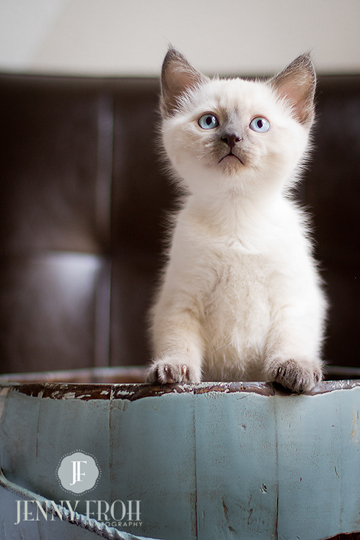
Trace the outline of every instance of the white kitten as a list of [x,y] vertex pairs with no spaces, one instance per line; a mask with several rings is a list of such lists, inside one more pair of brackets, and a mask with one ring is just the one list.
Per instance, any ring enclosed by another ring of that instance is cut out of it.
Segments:
[[323,337],[326,304],[313,256],[304,214],[291,199],[290,192],[309,148],[309,133],[314,117],[315,72],[309,56],[300,56],[277,76],[267,81],[251,81],[240,79],[209,79],[194,69],[178,51],[170,49],[164,60],[161,82],[162,141],[176,179],[186,192],[182,207],[176,216],[167,264],[151,317],[155,359],[148,373],[148,381],[158,383],[243,380],[274,381],[296,392],[310,391],[322,378],[320,353]]

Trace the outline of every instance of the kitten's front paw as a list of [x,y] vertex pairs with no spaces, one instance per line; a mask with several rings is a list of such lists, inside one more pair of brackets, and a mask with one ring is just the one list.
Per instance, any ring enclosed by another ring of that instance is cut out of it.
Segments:
[[289,359],[291,360],[279,361],[273,361],[269,370],[269,380],[280,384],[280,385],[297,393],[305,393],[311,391],[322,379],[322,371],[320,365],[314,362],[306,362]]
[[195,370],[191,367],[184,363],[172,361],[169,357],[164,359],[155,361],[149,369],[147,375],[147,382],[154,384],[187,383],[196,383],[200,382],[200,376],[196,374]]

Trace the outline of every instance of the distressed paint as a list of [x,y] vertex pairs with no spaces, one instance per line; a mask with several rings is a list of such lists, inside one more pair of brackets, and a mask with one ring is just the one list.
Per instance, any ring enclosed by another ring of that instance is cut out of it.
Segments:
[[[89,496],[95,500],[141,499],[143,528],[128,532],[141,536],[171,540],[245,539],[318,540],[326,538],[346,538],[345,534],[360,530],[360,381],[355,381],[324,382],[309,395],[292,395],[272,385],[264,383],[206,383],[195,385],[150,386],[145,384],[81,384],[49,383],[3,384],[0,390],[0,465],[10,481],[52,500],[67,498],[55,475],[55,470],[62,456],[79,448],[97,457],[102,473],[99,483]],[[8,530],[14,511],[8,495],[0,489],[1,514],[0,531]],[[53,539],[67,538],[51,529],[52,523],[48,523],[46,529]],[[19,538],[14,527],[9,538]]]

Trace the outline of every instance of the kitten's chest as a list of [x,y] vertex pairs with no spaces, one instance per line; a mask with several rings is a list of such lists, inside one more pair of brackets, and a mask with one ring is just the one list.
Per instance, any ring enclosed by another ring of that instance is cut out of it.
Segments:
[[203,299],[203,312],[206,323],[211,326],[218,325],[229,328],[236,326],[241,322],[243,326],[259,326],[260,321],[269,320],[271,299],[272,277],[275,270],[273,261],[263,254],[253,253],[246,253],[239,243],[233,242],[219,250],[214,249],[212,258],[213,264],[211,278],[208,289]]

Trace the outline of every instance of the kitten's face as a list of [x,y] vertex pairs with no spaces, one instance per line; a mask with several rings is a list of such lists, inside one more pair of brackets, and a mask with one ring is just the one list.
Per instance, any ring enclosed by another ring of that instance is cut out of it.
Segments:
[[[173,167],[191,192],[204,189],[209,190],[239,189],[243,192],[276,186],[280,189],[298,165],[307,147],[309,130],[312,119],[307,118],[302,121],[296,111],[278,90],[273,81],[269,83],[232,79],[211,80],[194,71],[190,75],[197,73],[197,80],[181,89],[181,85],[177,87],[177,94],[166,102],[166,94],[163,92],[163,124],[162,129],[164,146]],[[175,77],[180,73],[175,70]]]

